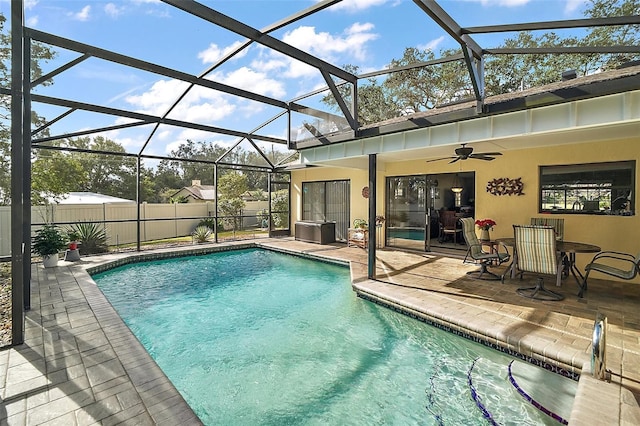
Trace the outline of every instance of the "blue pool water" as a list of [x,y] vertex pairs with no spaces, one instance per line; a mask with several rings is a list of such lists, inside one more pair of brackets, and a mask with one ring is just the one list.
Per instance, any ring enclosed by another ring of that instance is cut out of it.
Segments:
[[424,241],[425,237],[425,229],[405,228],[391,228],[388,230],[389,238],[399,238],[420,241]]
[[[460,425],[489,424],[471,396],[470,383],[476,391],[479,402],[499,424],[559,424],[522,399],[509,383],[507,376],[511,357],[358,298],[351,290],[348,268],[258,249],[250,249],[128,265],[97,274],[93,278],[121,316],[205,424],[212,425],[282,425],[293,424],[316,425],[408,424]],[[513,366],[522,383],[554,386],[554,399],[575,394],[575,382],[520,361]],[[554,408],[555,412],[570,410],[570,406]]]

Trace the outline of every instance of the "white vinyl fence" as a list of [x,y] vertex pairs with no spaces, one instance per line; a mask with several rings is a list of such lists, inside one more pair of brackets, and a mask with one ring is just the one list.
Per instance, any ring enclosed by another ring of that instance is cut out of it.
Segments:
[[[49,222],[64,224],[69,224],[83,222],[100,222],[107,221],[104,225],[108,239],[107,244],[112,245],[135,243],[137,231],[136,222],[136,204],[117,203],[111,204],[83,205],[62,204],[46,206],[32,206],[32,231],[38,229],[37,225]],[[141,241],[147,241],[185,236],[190,235],[202,218],[210,216],[214,216],[215,206],[213,202],[201,203],[153,204],[144,203],[140,205],[140,213],[141,221]],[[11,206],[0,206],[0,257],[11,256]],[[256,215],[261,209],[268,209],[268,201],[248,201],[243,212],[243,226],[246,229],[260,226]],[[134,222],[118,222],[130,219]],[[64,228],[69,225],[59,225]]]

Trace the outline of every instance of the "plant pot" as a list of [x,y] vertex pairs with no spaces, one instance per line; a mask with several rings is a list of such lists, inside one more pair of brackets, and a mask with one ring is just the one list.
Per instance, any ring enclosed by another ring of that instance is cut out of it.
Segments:
[[57,267],[58,263],[58,254],[56,253],[57,254],[48,255],[44,255],[43,258],[43,265],[46,269],[47,268]]

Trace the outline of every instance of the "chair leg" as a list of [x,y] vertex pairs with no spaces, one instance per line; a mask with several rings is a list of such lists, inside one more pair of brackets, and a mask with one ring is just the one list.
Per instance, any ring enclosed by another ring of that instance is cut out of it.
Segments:
[[[467,272],[467,275],[471,275],[478,274],[475,278],[477,279],[490,280],[501,280],[501,277],[494,273],[488,270],[487,266],[488,265],[484,262],[480,264],[480,269],[473,271]],[[484,273],[490,276],[489,278],[483,278]]]
[[547,289],[544,286],[542,278],[539,278],[535,287],[523,287],[516,290],[517,294],[521,295],[521,296],[533,299],[541,300],[556,301],[563,300],[564,296],[560,294]]
[[579,298],[582,298],[584,294],[584,293],[587,289],[587,281],[590,271],[590,269],[587,269],[585,273],[584,279],[581,285],[580,284],[580,289],[578,295]]

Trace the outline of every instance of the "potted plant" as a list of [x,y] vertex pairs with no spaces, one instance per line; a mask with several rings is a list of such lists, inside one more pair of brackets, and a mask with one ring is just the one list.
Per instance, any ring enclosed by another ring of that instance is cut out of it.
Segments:
[[481,231],[480,240],[485,241],[490,241],[490,236],[489,232],[495,225],[496,227],[496,223],[494,220],[490,219],[479,219],[475,221],[475,225],[479,227]]
[[354,228],[359,229],[366,229],[368,225],[367,221],[365,219],[361,219],[357,218],[359,219],[354,219],[353,224]]
[[80,235],[76,230],[72,229],[71,229],[67,231],[67,237],[69,242],[68,249],[71,250],[77,250],[78,246],[78,242],[80,239]]
[[58,256],[59,252],[66,247],[67,243],[63,233],[54,225],[50,224],[45,224],[42,228],[36,231],[32,243],[32,252],[42,257],[44,267],[53,267],[57,266]]

